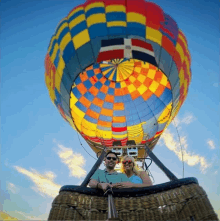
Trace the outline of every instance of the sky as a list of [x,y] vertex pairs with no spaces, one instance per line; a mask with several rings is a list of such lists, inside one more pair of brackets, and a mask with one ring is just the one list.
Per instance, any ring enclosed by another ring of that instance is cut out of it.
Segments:
[[[44,61],[50,39],[59,21],[69,13],[73,7],[85,2],[80,0],[41,0],[1,0],[1,61],[0,65],[1,75],[1,189],[0,199],[1,203],[0,211],[18,219],[27,220],[47,220],[52,202],[62,185],[79,185],[83,180],[96,160],[96,156],[83,139],[78,137],[76,132],[66,123],[50,100],[44,80]],[[167,128],[153,152],[178,178],[183,178],[183,169],[180,140],[183,148],[184,158],[184,177],[196,177],[200,185],[205,190],[216,213],[220,216],[220,182],[218,157],[220,156],[219,133],[219,52],[218,41],[219,31],[217,26],[218,22],[218,6],[216,1],[196,0],[154,0],[156,4],[160,5],[166,13],[173,17],[187,38],[189,50],[192,58],[192,80],[187,98],[174,122]],[[154,163],[149,167],[154,179],[154,185],[170,181]]]

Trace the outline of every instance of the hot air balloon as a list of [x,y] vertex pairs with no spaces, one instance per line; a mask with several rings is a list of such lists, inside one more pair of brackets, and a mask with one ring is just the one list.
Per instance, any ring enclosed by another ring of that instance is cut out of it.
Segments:
[[103,145],[109,147],[117,146],[124,148],[134,144],[138,149],[138,156],[145,156],[144,144],[146,144],[153,149],[164,130],[177,114],[186,97],[191,79],[191,72],[190,68],[191,60],[185,36],[171,17],[163,12],[161,8],[154,3],[142,1],[122,0],[112,1],[89,1],[73,9],[59,24],[54,35],[51,39],[45,61],[46,72],[45,77],[46,84],[52,101],[58,109],[64,119],[83,136],[93,150],[97,153]]
[[[64,119],[75,129],[79,132],[96,154],[106,148],[116,151],[121,156],[129,153],[137,159],[146,157],[148,153],[146,147],[152,150],[165,129],[178,113],[186,98],[191,78],[191,59],[186,38],[175,21],[156,4],[142,0],[88,0],[83,4],[76,7],[58,24],[55,32],[50,41],[45,61],[45,81],[52,101]],[[49,219],[64,219],[64,216],[51,215]],[[71,215],[67,217],[74,219]],[[195,180],[190,182],[195,184]]]

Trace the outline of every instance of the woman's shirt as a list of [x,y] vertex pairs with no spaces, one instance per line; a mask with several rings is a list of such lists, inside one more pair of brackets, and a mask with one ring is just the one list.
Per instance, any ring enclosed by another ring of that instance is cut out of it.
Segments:
[[141,178],[140,177],[133,174],[130,178],[129,176],[129,181],[133,183],[140,184],[144,183],[143,182]]

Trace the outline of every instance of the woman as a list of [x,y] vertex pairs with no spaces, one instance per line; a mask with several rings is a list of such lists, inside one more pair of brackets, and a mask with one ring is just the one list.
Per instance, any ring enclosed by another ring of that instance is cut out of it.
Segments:
[[121,162],[122,162],[122,166],[121,168],[122,172],[126,174],[130,181],[131,182],[129,186],[128,183],[117,183],[117,187],[145,187],[153,185],[151,180],[146,172],[139,169],[133,157],[127,155],[127,156],[124,157]]

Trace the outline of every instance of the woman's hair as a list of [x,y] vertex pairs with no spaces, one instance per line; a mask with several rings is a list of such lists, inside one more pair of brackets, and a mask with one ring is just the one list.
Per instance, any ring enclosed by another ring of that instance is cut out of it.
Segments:
[[[134,158],[130,156],[127,155],[125,156],[121,159],[121,162],[125,161],[123,160],[130,159],[133,163],[134,164],[133,168],[132,168],[134,173],[138,176],[140,176],[140,172],[143,170],[137,166],[139,165],[137,165]],[[122,162],[121,170],[122,173],[125,173],[124,166]]]

